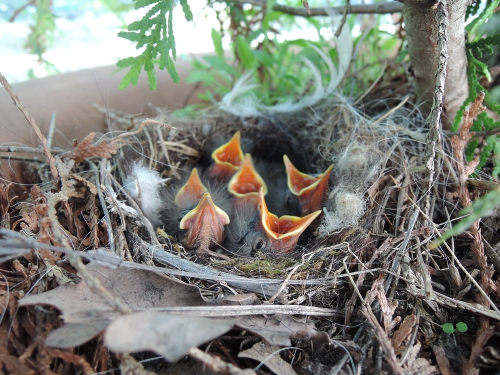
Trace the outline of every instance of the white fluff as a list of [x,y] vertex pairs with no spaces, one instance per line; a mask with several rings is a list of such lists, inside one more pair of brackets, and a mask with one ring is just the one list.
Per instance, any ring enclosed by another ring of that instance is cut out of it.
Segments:
[[162,209],[164,204],[160,197],[160,189],[168,179],[162,179],[159,173],[155,170],[145,167],[139,162],[132,163],[132,169],[130,175],[125,178],[124,187],[126,190],[139,205],[144,215],[146,216],[153,226],[157,226],[161,223],[160,218],[160,212]]
[[351,226],[357,226],[365,211],[366,206],[363,194],[359,193],[344,192],[337,193],[334,199],[334,208],[331,212],[324,207],[324,217],[321,225],[319,228],[319,232],[325,235],[344,227]]

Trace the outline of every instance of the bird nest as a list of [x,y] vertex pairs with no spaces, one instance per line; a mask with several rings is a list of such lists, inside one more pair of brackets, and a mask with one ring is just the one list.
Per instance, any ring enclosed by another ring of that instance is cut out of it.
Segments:
[[[430,250],[429,245],[456,215],[459,207],[470,204],[470,196],[481,196],[492,187],[485,182],[468,180],[468,164],[462,158],[468,132],[457,135],[454,158],[446,143],[435,145],[434,162],[439,171],[429,183],[424,123],[418,113],[403,101],[355,103],[340,97],[297,113],[255,118],[239,118],[214,109],[200,113],[196,119],[181,119],[154,107],[148,119],[106,110],[112,134],[98,141],[91,135],[71,150],[61,153],[31,176],[29,193],[4,179],[1,187],[3,228],[1,233],[4,286],[11,288],[3,296],[4,315],[2,335],[20,359],[14,365],[32,372],[48,367],[61,374],[75,366],[89,373],[115,368],[144,373],[140,360],[148,370],[196,373],[195,359],[216,373],[234,374],[267,373],[285,374],[388,373],[443,373],[498,365],[498,347],[491,322],[500,315],[487,304],[498,298],[492,268],[484,249],[498,244],[496,220],[491,220],[481,234],[478,228],[455,240],[452,248]],[[125,185],[134,161],[158,172],[166,186],[182,178],[182,174],[209,159],[210,142],[218,137],[227,140],[238,130],[252,145],[253,154],[265,161],[281,160],[285,153],[300,170],[318,174],[334,163],[329,192],[319,224],[288,254],[259,253],[251,257],[218,258],[188,249],[160,225],[153,226],[141,210],[141,193],[131,197]],[[468,331],[451,336],[441,330],[442,323],[467,322]],[[17,303],[21,306],[24,319],[19,318]],[[52,307],[35,309],[34,304]],[[172,363],[162,362],[158,354]]]

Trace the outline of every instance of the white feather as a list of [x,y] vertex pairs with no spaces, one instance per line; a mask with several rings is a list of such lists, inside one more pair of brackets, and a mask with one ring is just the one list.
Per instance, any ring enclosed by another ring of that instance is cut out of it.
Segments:
[[132,169],[130,175],[125,178],[124,185],[125,189],[139,205],[143,213],[154,226],[160,225],[160,212],[163,207],[163,202],[160,197],[160,189],[168,179],[162,179],[159,173],[155,170],[145,167],[139,162],[132,163]]

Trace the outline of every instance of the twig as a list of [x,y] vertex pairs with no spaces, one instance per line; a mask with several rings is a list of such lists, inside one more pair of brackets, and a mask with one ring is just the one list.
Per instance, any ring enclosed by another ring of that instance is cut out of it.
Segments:
[[58,172],[55,165],[55,160],[48,146],[47,139],[44,137],[36,123],[35,120],[26,109],[17,96],[14,92],[11,86],[5,77],[0,73],[0,82],[4,87],[9,94],[12,99],[14,104],[23,114],[33,130],[37,136],[39,140],[42,145],[43,150],[52,174],[53,180],[58,180]]
[[[44,154],[45,150],[38,148],[34,147],[22,146],[9,146],[1,145],[0,148],[0,152],[22,153],[40,154]],[[53,154],[59,154],[65,152],[64,150],[53,149],[49,151]]]
[[241,369],[229,363],[226,363],[216,356],[212,356],[209,354],[202,351],[196,347],[192,347],[189,351],[189,355],[194,358],[200,361],[215,373],[219,374],[230,375],[256,375],[256,372],[251,369]]
[[56,124],[56,113],[54,110],[52,113],[51,120],[49,126],[47,138],[47,142],[49,150],[52,146],[53,136],[55,130]]
[[[388,2],[386,3],[372,4],[352,5],[349,14],[379,14],[396,13],[402,11],[402,5],[397,2]],[[326,8],[309,8],[309,11],[301,7],[295,7],[279,4],[275,4],[272,8],[272,10],[292,15],[302,16],[302,17],[325,16],[329,15]],[[231,2],[241,4],[249,4],[262,7],[266,6],[266,2],[261,0],[228,0]],[[337,13],[343,13],[345,8],[344,6],[343,6],[329,8]]]
[[[350,0],[346,0],[346,2],[343,13],[341,21],[335,33],[335,38],[338,38],[340,35],[343,27],[346,21],[347,17],[347,15],[351,13],[352,9],[352,4],[351,6]],[[333,13],[331,9],[330,8],[330,13]]]
[[440,141],[442,128],[441,123],[441,116],[443,108],[443,102],[445,86],[447,61],[448,59],[447,42],[448,13],[446,0],[440,0],[437,4],[437,11],[436,15],[438,26],[438,47],[439,57],[438,66],[436,74],[436,82],[434,91],[432,108],[426,121],[429,130],[426,142],[425,153],[426,166],[428,174],[428,189],[425,202],[425,212],[428,217],[430,213],[431,197],[432,188],[434,184],[436,163],[435,157],[436,153],[436,144]]
[[9,18],[8,22],[14,22],[18,15],[22,13],[28,6],[33,5],[38,1],[36,0],[31,0],[19,8],[14,11],[13,15]]

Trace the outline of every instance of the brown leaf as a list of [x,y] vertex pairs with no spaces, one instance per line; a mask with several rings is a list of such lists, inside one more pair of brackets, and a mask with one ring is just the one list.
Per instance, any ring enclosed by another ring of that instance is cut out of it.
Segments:
[[291,365],[285,361],[280,357],[279,352],[280,348],[277,346],[273,346],[269,345],[264,342],[259,342],[254,344],[252,348],[243,351],[238,354],[238,358],[249,358],[257,361],[262,363],[266,366],[273,372],[277,375],[292,375],[297,374]]
[[190,316],[173,315],[157,311],[145,311],[121,316],[113,321],[106,330],[104,336],[104,342],[109,349],[116,352],[126,353],[150,350],[162,355],[169,361],[176,361],[186,354],[191,347],[198,346],[227,332],[233,327],[235,320],[231,319],[213,319]]
[[404,341],[408,338],[412,331],[417,321],[416,316],[413,314],[405,317],[403,321],[398,329],[391,338],[391,342],[394,349],[397,355],[403,351],[404,347],[401,346]]
[[251,332],[266,340],[269,344],[279,346],[291,346],[290,338],[304,338],[309,339],[321,344],[328,344],[329,340],[328,335],[324,332],[318,332],[312,323],[302,323],[295,320],[291,317],[287,315],[282,315],[276,314],[272,317],[254,316],[247,316],[236,323],[237,327]]
[[113,155],[117,153],[118,143],[112,142],[108,144],[106,140],[102,140],[98,145],[92,144],[92,142],[96,136],[96,133],[92,132],[86,137],[70,152],[68,156],[74,160],[76,165],[90,157],[98,156],[99,157],[109,158]]

